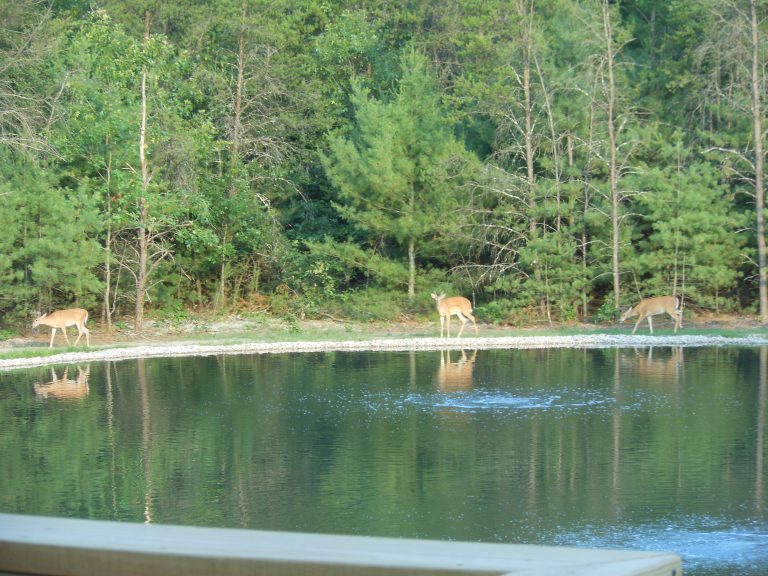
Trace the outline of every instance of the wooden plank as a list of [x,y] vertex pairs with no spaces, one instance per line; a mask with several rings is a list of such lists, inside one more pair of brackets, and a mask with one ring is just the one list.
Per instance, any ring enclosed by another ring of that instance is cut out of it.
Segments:
[[496,575],[541,576],[569,574],[575,576],[681,576],[681,561],[677,555],[665,553],[420,540],[169,526],[0,514],[0,572],[58,576],[164,576],[178,574],[189,576],[381,576],[385,575],[444,576]]

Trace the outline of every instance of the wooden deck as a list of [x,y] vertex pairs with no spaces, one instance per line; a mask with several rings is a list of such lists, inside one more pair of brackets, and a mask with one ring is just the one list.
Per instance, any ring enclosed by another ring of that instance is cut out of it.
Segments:
[[398,539],[153,525],[0,514],[0,573],[69,576],[166,576],[170,575],[201,576],[369,576],[397,575],[430,576],[497,575],[534,576],[678,576],[682,575],[680,558],[674,554],[662,553]]

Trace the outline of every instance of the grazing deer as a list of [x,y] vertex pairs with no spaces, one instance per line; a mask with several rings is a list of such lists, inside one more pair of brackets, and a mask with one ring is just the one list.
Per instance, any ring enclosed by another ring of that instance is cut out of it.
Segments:
[[78,330],[78,336],[74,345],[76,346],[84,333],[86,337],[87,346],[90,347],[89,338],[89,332],[85,325],[88,319],[88,312],[84,309],[67,309],[53,312],[47,315],[41,316],[34,321],[32,326],[33,330],[41,325],[48,326],[52,328],[50,343],[48,348],[52,348],[57,329],[61,329],[63,333],[68,346],[70,346],[66,328],[75,324]]
[[645,299],[635,306],[628,309],[621,317],[620,322],[624,322],[628,318],[636,316],[639,317],[632,332],[634,334],[638,326],[643,320],[647,318],[651,335],[653,334],[652,317],[658,315],[666,313],[675,320],[674,332],[676,333],[679,327],[682,327],[682,312],[680,308],[680,302],[678,298],[674,296],[661,296]]
[[34,383],[34,391],[37,396],[42,399],[53,398],[64,400],[82,399],[87,397],[89,393],[89,387],[88,383],[89,369],[84,370],[78,366],[78,375],[76,380],[72,380],[68,378],[68,369],[65,368],[61,378],[57,377],[55,370],[51,367],[51,372],[52,380],[46,384]]
[[460,337],[467,321],[471,320],[474,326],[475,334],[478,335],[478,330],[474,316],[472,314],[472,306],[469,300],[463,297],[454,297],[446,298],[444,293],[439,295],[432,293],[431,297],[435,300],[440,317],[440,337],[443,338],[443,330],[447,318],[447,336],[450,337],[450,319],[451,315],[455,315],[461,320],[462,326],[456,338]]

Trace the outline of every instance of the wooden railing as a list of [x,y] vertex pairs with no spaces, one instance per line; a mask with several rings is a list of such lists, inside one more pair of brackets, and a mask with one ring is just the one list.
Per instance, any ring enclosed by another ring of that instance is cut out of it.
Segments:
[[351,536],[339,536],[228,529],[185,527],[0,514],[0,569],[2,573],[68,576],[167,576],[171,575],[198,576],[296,576],[357,576],[508,575],[671,576],[681,576],[681,559],[674,554],[636,551],[619,551],[481,543],[468,543]]

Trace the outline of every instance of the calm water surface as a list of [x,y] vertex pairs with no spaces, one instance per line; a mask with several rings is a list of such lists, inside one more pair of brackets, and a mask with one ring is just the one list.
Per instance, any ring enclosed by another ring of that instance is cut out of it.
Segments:
[[0,512],[128,521],[350,534],[675,551],[683,555],[686,574],[768,575],[767,452],[768,350],[757,348],[647,348],[611,350],[505,350],[254,355],[137,360],[0,373]]

